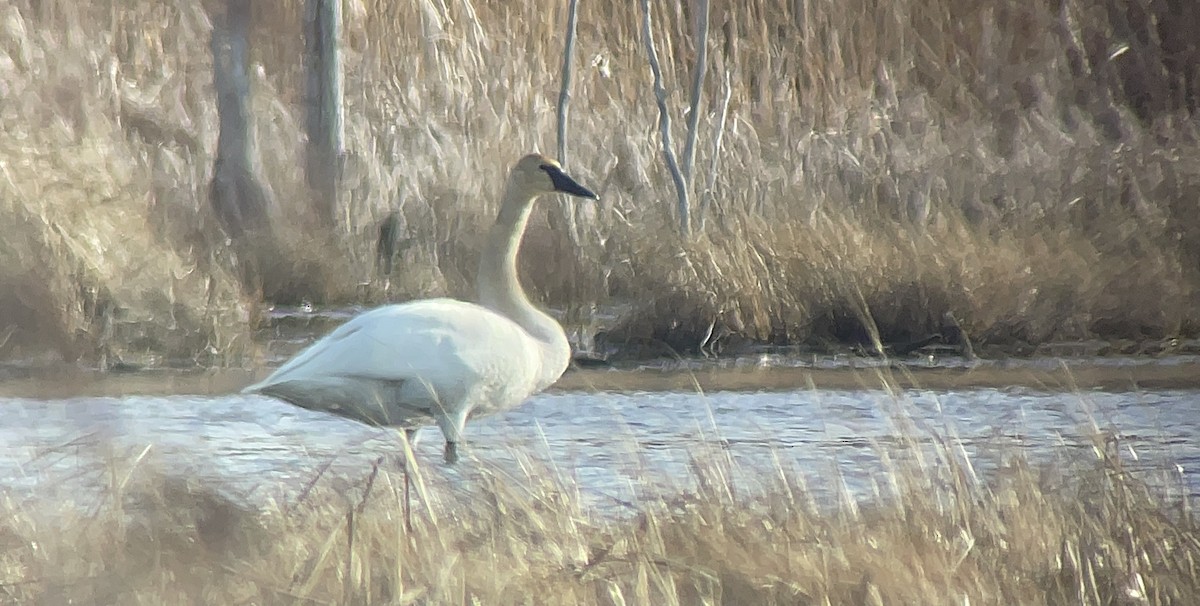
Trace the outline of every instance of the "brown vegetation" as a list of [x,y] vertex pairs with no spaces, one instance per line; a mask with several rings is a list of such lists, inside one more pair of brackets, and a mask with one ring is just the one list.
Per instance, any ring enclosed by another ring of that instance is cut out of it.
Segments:
[[739,469],[723,450],[694,446],[691,476],[667,496],[644,496],[602,512],[587,507],[572,479],[514,452],[524,474],[485,466],[451,482],[429,479],[405,530],[400,470],[364,468],[358,478],[315,477],[303,490],[264,504],[249,504],[232,488],[155,469],[153,456],[115,457],[95,475],[110,482],[95,496],[66,488],[66,499],[46,485],[28,502],[9,495],[0,505],[0,602],[26,604],[104,603],[409,604],[1086,604],[1090,605],[1193,604],[1200,598],[1200,530],[1187,503],[1161,484],[1153,490],[1121,464],[1122,444],[1099,436],[1091,460],[1064,452],[1059,467],[1031,465],[1015,450],[988,454],[994,470],[979,478],[954,440],[936,439],[931,453],[912,435],[901,444],[875,495],[815,497],[787,464],[764,470]]
[[[733,91],[707,229],[690,241],[675,236],[674,196],[659,157],[653,102],[634,4],[582,3],[571,123],[572,169],[603,194],[604,203],[582,213],[587,229],[578,248],[563,233],[536,225],[527,242],[526,270],[530,288],[579,324],[596,303],[631,302],[633,311],[608,333],[610,343],[657,343],[685,353],[738,338],[777,343],[902,342],[946,330],[949,317],[978,343],[1016,344],[1087,338],[1161,339],[1200,331],[1200,136],[1196,120],[1200,67],[1194,36],[1200,11],[1187,2],[963,2],[956,0],[814,2],[714,2],[709,90],[696,166],[710,166],[717,105],[728,70]],[[551,152],[565,5],[505,2],[346,2],[345,17],[347,188],[337,230],[331,233],[303,207],[300,3],[254,2],[254,123],[283,254],[265,261],[263,292],[243,292],[234,278],[237,264],[206,202],[217,128],[207,36],[223,3],[106,2],[17,2],[0,9],[0,81],[4,82],[0,150],[0,357],[54,354],[91,359],[149,353],[207,363],[237,360],[260,301],[369,302],[435,294],[468,295],[483,226],[490,220],[507,162],[534,147]],[[688,16],[666,3],[655,21],[673,111],[682,111],[694,47]],[[414,239],[385,292],[374,271],[377,224],[398,207]]]

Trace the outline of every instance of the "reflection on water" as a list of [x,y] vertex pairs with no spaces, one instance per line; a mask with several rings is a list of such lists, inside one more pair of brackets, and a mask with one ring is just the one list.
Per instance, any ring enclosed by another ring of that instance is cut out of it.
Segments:
[[[563,474],[576,480],[592,503],[603,505],[688,482],[688,457],[704,444],[729,457],[744,473],[774,469],[778,462],[796,471],[816,494],[830,493],[840,475],[852,491],[862,493],[886,475],[887,460],[921,455],[934,436],[957,437],[975,466],[986,469],[999,463],[995,454],[1015,445],[1051,463],[1073,449],[1090,449],[1093,430],[1115,433],[1130,464],[1149,470],[1194,494],[1200,493],[1200,414],[1200,392],[1193,390],[1061,393],[1009,388],[904,392],[899,398],[881,391],[815,389],[768,393],[716,392],[702,395],[671,392],[582,393],[566,392],[541,395],[506,415],[474,420],[468,427],[470,458],[501,469],[516,465],[515,451],[550,462]],[[0,468],[8,494],[36,493],[42,499],[59,490],[76,497],[83,490],[122,482],[111,460],[126,460],[150,447],[151,459],[172,475],[212,479],[250,500],[293,496],[326,465],[333,476],[362,477],[380,456],[397,457],[400,450],[395,433],[296,408],[268,398],[236,396],[139,396],[45,400],[1,397]],[[457,474],[441,464],[441,437],[435,428],[426,428],[416,452],[433,482]]]

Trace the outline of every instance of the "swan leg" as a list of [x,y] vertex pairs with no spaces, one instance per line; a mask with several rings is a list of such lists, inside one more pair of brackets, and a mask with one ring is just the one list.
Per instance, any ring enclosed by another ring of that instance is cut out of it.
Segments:
[[453,465],[459,460],[458,445],[462,440],[462,433],[468,412],[467,407],[462,407],[460,410],[437,415],[436,422],[444,435],[446,443],[444,453],[445,463]]

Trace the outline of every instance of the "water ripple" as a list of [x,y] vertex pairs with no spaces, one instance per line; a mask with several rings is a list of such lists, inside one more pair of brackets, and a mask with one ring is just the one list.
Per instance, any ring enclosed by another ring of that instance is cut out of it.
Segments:
[[[1088,451],[1097,432],[1118,440],[1131,465],[1177,477],[1182,469],[1187,492],[1200,495],[1200,415],[1196,415],[1197,391],[1049,393],[1025,389],[909,390],[897,397],[880,391],[816,390],[769,393],[547,393],[504,415],[472,421],[467,430],[471,455],[491,465],[516,469],[517,451],[552,464],[598,501],[619,500],[689,482],[689,464],[699,445],[713,448],[743,470],[770,469],[781,464],[797,473],[818,492],[833,490],[843,481],[854,492],[870,492],[896,460],[930,455],[939,440],[955,439],[979,469],[997,466],[996,453],[1019,447],[1040,460],[1053,461],[1065,451]],[[185,396],[51,399],[0,398],[5,415],[0,430],[0,470],[8,493],[73,492],[110,485],[114,461],[152,449],[155,461],[169,472],[225,481],[245,492],[278,498],[280,491],[298,491],[325,465],[335,474],[362,475],[379,456],[400,457],[396,434],[256,396]],[[435,429],[426,429],[416,453],[436,473],[447,474],[440,462],[441,440]]]

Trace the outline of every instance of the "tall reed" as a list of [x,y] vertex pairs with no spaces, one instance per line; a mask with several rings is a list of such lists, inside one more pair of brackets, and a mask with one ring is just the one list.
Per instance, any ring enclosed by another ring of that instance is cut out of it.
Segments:
[[[530,233],[524,271],[531,288],[585,334],[595,305],[626,302],[633,310],[608,333],[618,343],[653,343],[684,352],[747,340],[824,346],[839,342],[900,342],[944,331],[948,313],[983,348],[1089,338],[1156,340],[1197,333],[1200,272],[1195,119],[1197,62],[1182,33],[1197,19],[1195,8],[1169,15],[1117,0],[1029,7],[1027,3],[926,0],[802,3],[713,1],[708,60],[714,74],[730,73],[727,118],[715,101],[725,96],[723,77],[707,77],[695,165],[716,167],[705,230],[688,239],[676,237],[672,185],[659,157],[657,114],[635,5],[580,4],[572,101],[571,169],[602,191],[605,203],[578,218],[584,232],[577,244],[540,223]],[[229,273],[233,263],[205,200],[216,130],[207,42],[214,3],[106,2],[17,2],[5,8],[0,44],[7,102],[0,112],[4,246],[0,251],[0,328],[16,327],[0,353],[7,357],[46,354],[76,358],[166,356],[175,360],[236,361],[248,348],[247,324],[259,302],[367,302],[446,294],[467,297],[483,232],[509,161],[530,149],[553,150],[565,6],[494,1],[345,3],[347,203],[332,234],[303,207],[302,88],[299,4],[255,2],[255,128],[285,250],[270,266],[264,293],[241,293]],[[653,21],[670,112],[684,116],[696,49],[689,5],[667,3]],[[414,241],[386,282],[375,271],[376,228],[399,209]]]

